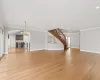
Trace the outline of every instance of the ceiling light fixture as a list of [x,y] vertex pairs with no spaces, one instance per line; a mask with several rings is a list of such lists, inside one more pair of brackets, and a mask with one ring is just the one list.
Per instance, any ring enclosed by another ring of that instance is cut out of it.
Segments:
[[100,7],[98,6],[97,5],[96,9],[99,9]]
[[66,28],[69,30],[71,28]]
[[23,34],[23,31],[19,32],[22,34]]
[[26,20],[25,22],[25,27],[24,31],[20,32],[25,36],[28,36],[29,34],[29,33],[26,26]]

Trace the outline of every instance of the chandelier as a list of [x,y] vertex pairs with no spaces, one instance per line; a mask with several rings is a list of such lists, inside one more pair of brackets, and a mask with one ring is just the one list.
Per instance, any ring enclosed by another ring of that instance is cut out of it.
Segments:
[[29,36],[29,33],[26,26],[26,20],[25,22],[25,28],[21,33],[25,36]]

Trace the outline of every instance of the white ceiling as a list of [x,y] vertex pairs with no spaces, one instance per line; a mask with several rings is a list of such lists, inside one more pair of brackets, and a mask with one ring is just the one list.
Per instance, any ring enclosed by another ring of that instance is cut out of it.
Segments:
[[96,10],[96,6],[100,5],[100,0],[2,0],[2,10],[4,15],[5,24],[6,26],[19,27],[24,27],[24,21],[27,21],[27,24],[28,28],[34,29],[40,29],[45,30],[55,28],[61,28],[62,25],[64,27],[62,28],[67,30],[69,27],[70,29],[68,30],[76,31],[83,29],[89,28],[100,27],[100,9]]

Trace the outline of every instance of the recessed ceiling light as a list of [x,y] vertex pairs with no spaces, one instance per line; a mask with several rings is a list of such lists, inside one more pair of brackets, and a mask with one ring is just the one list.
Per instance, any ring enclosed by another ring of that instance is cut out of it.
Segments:
[[100,7],[98,6],[97,5],[96,9],[99,9]]
[[23,34],[22,30],[20,33]]
[[62,26],[61,26],[62,28],[64,27]]

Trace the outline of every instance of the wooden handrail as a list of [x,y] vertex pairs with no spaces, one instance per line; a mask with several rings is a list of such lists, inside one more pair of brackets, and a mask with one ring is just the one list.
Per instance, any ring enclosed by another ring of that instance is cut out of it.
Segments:
[[66,38],[62,31],[58,28],[57,28],[64,37],[66,42]]

